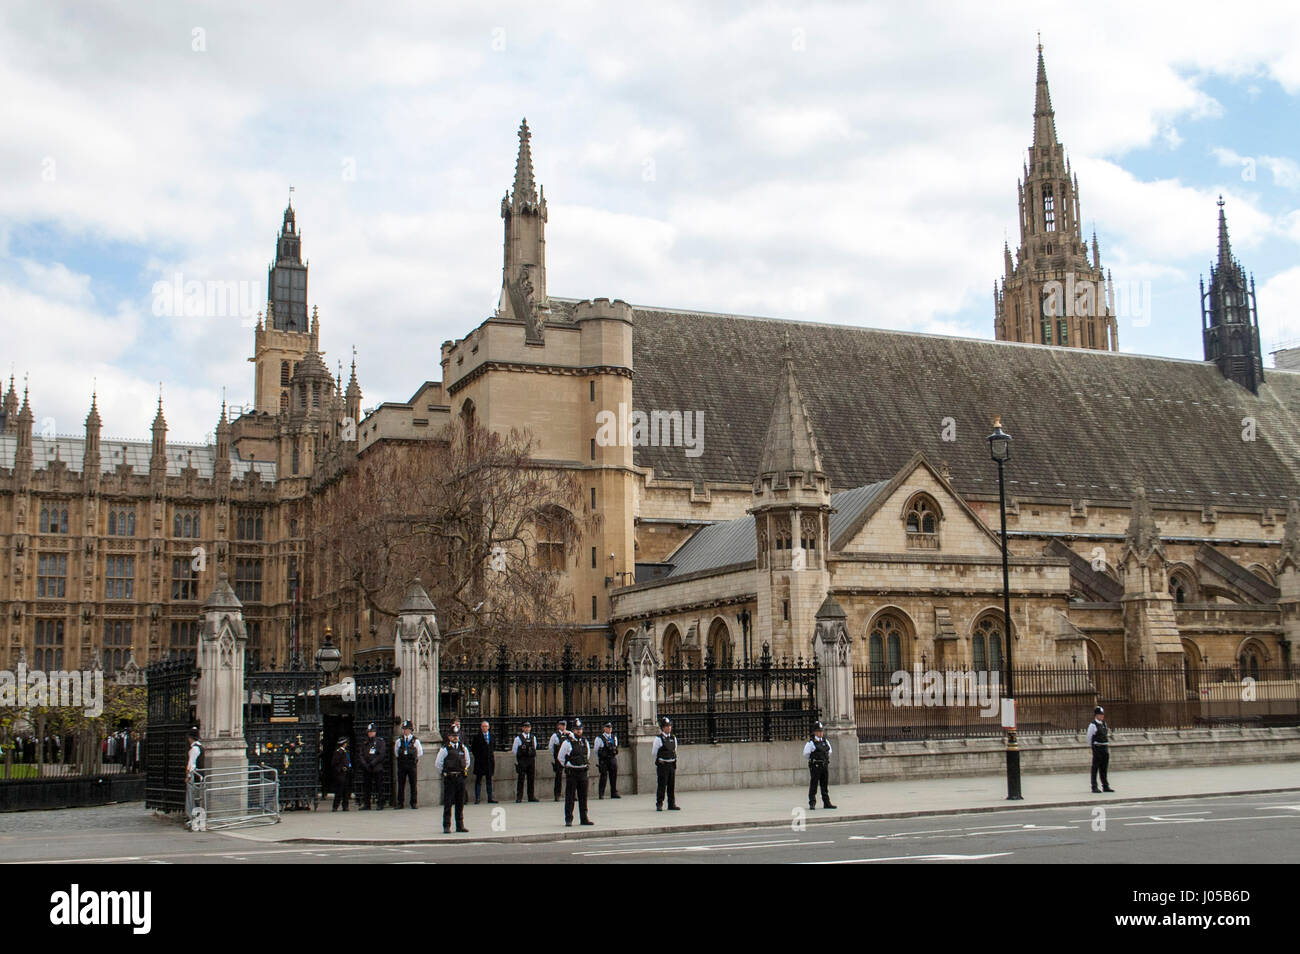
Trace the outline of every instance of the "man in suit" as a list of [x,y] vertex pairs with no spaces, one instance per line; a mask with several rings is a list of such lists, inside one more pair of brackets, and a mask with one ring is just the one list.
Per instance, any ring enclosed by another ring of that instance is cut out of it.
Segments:
[[472,739],[469,749],[472,758],[475,781],[475,804],[480,804],[482,783],[486,779],[487,799],[489,804],[497,804],[493,796],[494,755],[493,748],[494,741],[488,720],[482,720],[478,731]]

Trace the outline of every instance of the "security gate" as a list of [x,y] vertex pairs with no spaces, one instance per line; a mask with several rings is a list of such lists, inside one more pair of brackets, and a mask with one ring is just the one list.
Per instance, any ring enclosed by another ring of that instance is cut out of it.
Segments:
[[355,685],[355,706],[353,720],[353,792],[359,798],[364,790],[363,774],[360,767],[362,747],[368,744],[367,726],[372,723],[376,726],[376,736],[384,742],[384,767],[380,788],[380,804],[387,806],[391,803],[394,788],[393,775],[393,747],[398,733],[395,715],[394,669],[385,664],[373,667],[358,667],[353,674]]
[[250,764],[275,768],[279,775],[279,798],[282,807],[314,808],[319,798],[319,774],[321,735],[321,718],[319,692],[321,685],[321,671],[296,668],[283,671],[268,671],[245,673],[247,700],[245,712],[245,733]]
[[147,688],[147,726],[144,757],[146,774],[145,793],[146,807],[165,811],[184,811],[186,802],[186,784],[185,775],[188,758],[187,731],[195,725],[195,712],[191,700],[193,682],[199,674],[192,659],[183,656],[166,659],[149,665],[146,670]]

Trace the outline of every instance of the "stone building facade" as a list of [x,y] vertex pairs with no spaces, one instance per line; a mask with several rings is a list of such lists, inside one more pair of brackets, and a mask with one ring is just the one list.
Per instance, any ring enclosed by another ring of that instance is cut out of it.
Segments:
[[[778,654],[809,655],[819,608],[842,609],[857,667],[877,671],[922,665],[995,668],[1013,638],[1018,666],[1178,663],[1201,668],[1289,666],[1300,625],[1300,373],[1242,359],[1258,341],[1223,214],[1204,327],[1207,353],[1203,363],[1118,353],[1112,314],[1053,328],[1049,345],[1023,311],[1059,271],[1101,276],[1096,242],[1088,260],[1079,229],[1076,185],[1057,143],[1040,51],[1034,162],[1023,183],[1022,247],[999,288],[997,342],[639,306],[615,299],[550,296],[545,257],[546,199],[534,176],[531,130],[521,125],[513,185],[500,204],[504,226],[502,290],[496,312],[441,348],[439,378],[418,384],[409,400],[362,410],[355,360],[347,386],[325,366],[292,209],[285,211],[265,312],[254,332],[255,404],[231,420],[222,408],[212,444],[168,443],[161,400],[151,442],[102,442],[94,398],[83,436],[38,434],[31,402],[11,381],[0,411],[0,645],[4,658],[111,666],[193,648],[200,601],[224,570],[246,610],[250,651],[265,660],[315,652],[327,627],[340,638],[346,667],[360,651],[393,645],[393,621],[371,618],[311,548],[310,515],[347,488],[335,479],[365,454],[433,438],[457,415],[499,431],[522,428],[536,439],[535,458],[582,481],[584,506],[599,517],[558,575],[588,652],[620,654],[642,633],[662,658],[755,655],[765,642]],[[997,472],[985,438],[998,415],[1014,438],[1006,481],[1012,620],[1003,620]],[[1039,229],[1046,184],[1053,185],[1055,230]]]

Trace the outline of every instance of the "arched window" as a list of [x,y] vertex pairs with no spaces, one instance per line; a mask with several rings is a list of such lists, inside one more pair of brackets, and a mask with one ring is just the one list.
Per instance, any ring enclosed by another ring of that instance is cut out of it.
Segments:
[[665,631],[663,642],[663,658],[665,667],[674,668],[680,665],[681,643],[681,634],[676,626],[670,624]]
[[1249,677],[1256,680],[1260,679],[1260,668],[1265,664],[1267,657],[1262,647],[1258,642],[1251,640],[1242,647],[1238,660],[1240,670],[1239,677],[1244,678]]
[[538,568],[551,571],[563,571],[565,567],[568,542],[573,538],[573,523],[572,516],[567,510],[554,505],[539,512],[535,520],[536,544],[536,559]]
[[182,516],[178,513],[174,515],[174,524],[173,537],[180,537],[183,535],[188,536],[188,534],[183,534],[182,531],[183,525]]
[[708,651],[714,663],[720,666],[730,666],[732,655],[732,643],[727,624],[719,618],[714,620],[710,628],[708,640]]
[[909,660],[905,640],[907,629],[902,620],[892,613],[883,613],[873,622],[869,635],[869,655],[872,671],[872,683],[876,685],[888,683],[891,674],[905,668]]
[[1189,603],[1198,601],[1196,583],[1190,572],[1182,568],[1170,572],[1168,585],[1170,594],[1176,603]]
[[1004,640],[1004,629],[1000,614],[989,614],[983,616],[976,622],[972,632],[972,668],[976,671],[1000,672],[1002,667]]
[[110,510],[108,516],[108,525],[107,529],[108,535],[112,536],[117,535],[117,522],[116,518],[117,516],[116,511]]
[[918,494],[910,500],[904,515],[908,549],[938,549],[939,543],[938,530],[941,513],[933,498],[926,494]]
[[49,510],[43,506],[40,511],[40,515],[39,532],[44,533],[49,532]]
[[1053,190],[1051,184],[1045,184],[1042,189],[1044,221],[1045,231],[1052,232],[1056,230],[1056,214]]
[[290,382],[290,367],[288,361],[282,361],[280,369],[280,385],[283,387],[288,386]]

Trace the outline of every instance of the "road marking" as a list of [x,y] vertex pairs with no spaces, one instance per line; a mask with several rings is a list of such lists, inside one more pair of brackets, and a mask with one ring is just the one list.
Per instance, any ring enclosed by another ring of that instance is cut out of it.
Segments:
[[801,862],[801,864],[823,865],[852,864],[905,861],[969,861],[1008,856],[1014,852],[999,852],[997,853],[971,855],[949,854],[930,854],[888,857]]
[[716,844],[618,849],[593,851],[573,852],[574,856],[591,857],[645,853],[702,852],[797,846],[800,847],[830,845],[835,841],[823,841],[807,842],[794,839],[789,840],[744,843],[738,842]]

